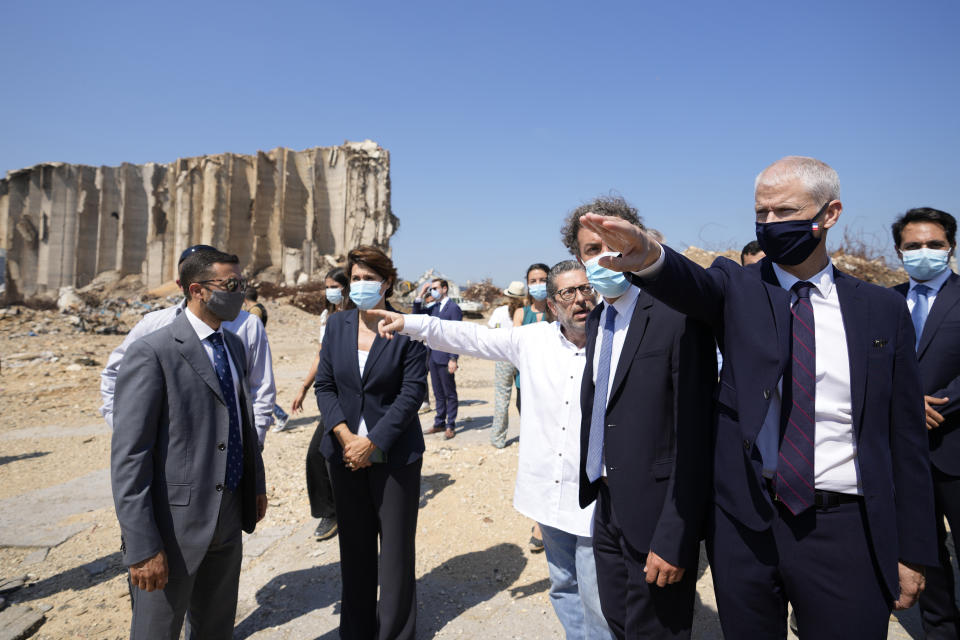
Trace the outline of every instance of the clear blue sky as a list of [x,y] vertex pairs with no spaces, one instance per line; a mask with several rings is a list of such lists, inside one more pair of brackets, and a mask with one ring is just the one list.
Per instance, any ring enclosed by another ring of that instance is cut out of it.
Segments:
[[845,207],[841,226],[886,247],[890,221],[907,207],[929,205],[960,215],[960,3],[952,0],[908,2],[450,2],[163,2],[6,2],[0,22],[0,58],[5,72],[0,98],[0,173],[44,161],[116,165],[222,152],[252,153],[282,145],[297,149],[371,138],[391,151],[394,211],[402,224],[391,245],[402,276],[410,278],[433,266],[460,282],[490,277],[500,285],[521,277],[528,263],[563,259],[558,229],[566,212],[595,196],[613,192],[627,197],[673,246],[739,247],[753,236],[752,179],[765,165],[787,154],[813,155],[831,164],[840,174]]

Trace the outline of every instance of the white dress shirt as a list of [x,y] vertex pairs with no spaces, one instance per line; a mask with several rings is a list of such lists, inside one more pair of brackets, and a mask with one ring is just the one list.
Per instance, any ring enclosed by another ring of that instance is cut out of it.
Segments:
[[[235,320],[222,323],[221,328],[235,333],[241,340],[246,348],[249,392],[253,403],[254,419],[260,445],[263,446],[266,433],[273,422],[273,408],[275,404],[276,394],[270,346],[262,324],[259,319],[242,309]],[[101,375],[100,393],[103,404],[99,410],[111,429],[116,378],[124,353],[133,342],[172,323],[185,308],[185,302],[173,306],[148,313],[134,326],[123,341],[110,355],[106,366]]]
[[[359,372],[362,380],[367,360],[370,352],[358,349],[358,356]],[[362,413],[361,411],[360,422],[358,426],[357,435],[365,438],[369,432]]]
[[444,321],[435,317],[418,314],[404,316],[404,334],[424,340],[430,348],[445,352],[453,352],[491,360],[508,361],[518,368],[523,396],[518,466],[513,505],[522,514],[538,522],[575,535],[587,537],[592,535],[593,505],[583,510],[579,505],[580,426],[581,422],[580,393],[586,349],[578,348],[564,337],[558,322],[541,322],[513,328],[490,329],[471,322]]
[[[808,280],[813,286],[810,299],[814,312],[816,349],[815,428],[814,476],[816,489],[850,494],[863,495],[857,459],[857,447],[852,420],[852,399],[849,357],[838,292],[834,282],[832,262],[828,260],[827,266]],[[782,377],[771,400],[764,424],[756,443],[764,457],[764,475],[771,478],[775,473],[779,439],[782,383]],[[774,263],[773,268],[781,287],[788,290],[799,280]],[[661,246],[660,255],[653,265],[635,273],[640,277],[656,276],[664,264],[665,254]],[[765,435],[776,436],[777,442],[762,442]],[[791,291],[791,304],[798,298]]]
[[[912,313],[917,301],[918,296],[915,291],[915,287],[920,284],[925,285],[931,289],[927,294],[927,303],[928,301],[927,314],[931,310],[937,295],[944,284],[953,272],[947,267],[944,271],[928,281],[922,283],[918,282],[911,277],[909,280],[909,289],[906,298],[908,309]],[[917,336],[918,341],[921,336]]]

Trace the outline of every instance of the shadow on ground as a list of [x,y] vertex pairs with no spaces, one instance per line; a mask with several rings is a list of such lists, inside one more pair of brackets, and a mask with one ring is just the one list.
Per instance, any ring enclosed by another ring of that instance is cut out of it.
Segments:
[[108,581],[127,570],[122,561],[122,554],[118,551],[31,584],[29,589],[18,590],[12,600],[16,602],[24,602],[47,597],[66,590],[81,591]]
[[9,456],[0,456],[0,465],[4,465],[12,462],[47,456],[51,452],[45,452],[35,451],[33,452]]
[[[466,553],[448,560],[417,580],[418,614],[418,633],[434,634],[466,611],[490,599],[516,581],[528,561],[518,545],[503,543],[482,551]],[[267,628],[282,626],[310,612],[337,604],[333,613],[338,616],[341,582],[339,561],[318,567],[288,572],[274,577],[256,593],[257,608],[236,627],[233,638],[240,639],[247,638]],[[510,589],[511,594],[524,597],[548,588],[548,581],[542,580],[531,585]],[[339,636],[335,630],[319,636],[318,640],[331,640]]]
[[420,495],[419,508],[424,508],[429,501],[438,495],[441,491],[455,482],[448,473],[436,473],[427,475],[421,477]]

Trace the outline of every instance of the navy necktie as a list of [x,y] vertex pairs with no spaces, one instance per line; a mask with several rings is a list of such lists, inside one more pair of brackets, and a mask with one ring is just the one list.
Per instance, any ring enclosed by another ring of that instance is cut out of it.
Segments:
[[212,344],[214,352],[214,367],[228,409],[229,421],[229,426],[225,480],[224,484],[230,491],[235,491],[239,484],[243,470],[243,460],[240,424],[234,384],[226,349],[222,336],[218,333],[213,333],[207,339]]
[[911,314],[916,336],[916,348],[919,348],[920,341],[924,325],[927,319],[929,307],[928,294],[933,290],[925,284],[918,284],[913,288],[916,295],[916,300]]
[[601,476],[602,469],[604,426],[609,382],[615,321],[617,313],[615,308],[611,305],[607,305],[606,314],[601,341],[601,349],[597,368],[595,388],[586,462],[586,471],[589,482],[594,482]]
[[790,289],[798,296],[791,308],[792,320],[792,339],[790,367],[791,381],[788,393],[784,393],[784,405],[781,413],[786,419],[780,446],[775,487],[777,496],[794,515],[801,513],[814,503],[814,472],[816,353],[814,314],[810,300],[811,282],[799,281]]

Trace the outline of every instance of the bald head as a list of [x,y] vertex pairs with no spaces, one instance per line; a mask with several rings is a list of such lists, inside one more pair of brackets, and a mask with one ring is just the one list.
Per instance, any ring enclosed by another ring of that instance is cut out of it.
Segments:
[[825,163],[814,158],[799,156],[787,156],[775,162],[763,170],[757,177],[755,181],[755,189],[762,187],[778,187],[794,181],[799,180],[807,194],[815,201],[821,203],[839,199],[840,195],[840,187],[838,175],[835,170]]

